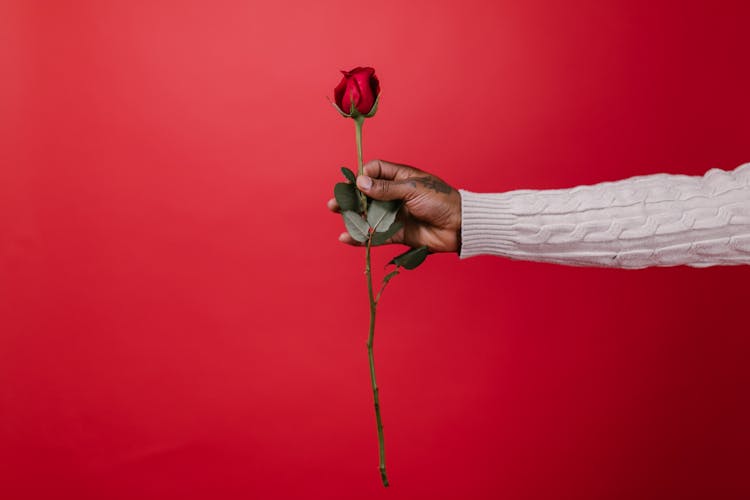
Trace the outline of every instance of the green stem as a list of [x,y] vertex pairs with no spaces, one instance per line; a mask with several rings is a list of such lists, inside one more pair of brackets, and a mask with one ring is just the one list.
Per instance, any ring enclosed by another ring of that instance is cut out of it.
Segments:
[[[355,136],[357,152],[358,170],[358,176],[363,175],[363,165],[362,142],[362,128],[365,118],[361,115],[354,118],[355,124]],[[357,189],[364,215],[367,216],[367,202],[366,195]]]
[[[385,278],[381,285],[381,287],[375,299],[375,305],[379,304],[382,294],[390,280],[387,280]],[[396,270],[394,276],[398,274],[398,270],[397,272]]]
[[362,145],[362,126],[364,122],[364,118],[361,116],[354,118],[355,124],[355,135],[357,151],[358,167],[358,175],[363,175],[363,168]]
[[[377,303],[374,297],[371,268],[371,237],[367,239],[365,271],[367,282],[370,312],[370,318],[367,345],[368,356],[378,436],[379,468],[382,482],[385,487],[389,487],[385,464],[385,452],[382,420],[380,411],[379,392],[376,379],[373,349]],[[359,116],[354,119],[357,151],[358,169],[358,175],[363,175],[362,136],[362,127],[365,117]],[[358,191],[361,203],[366,217],[367,199],[365,193]]]
[[382,420],[380,411],[379,390],[376,379],[373,350],[377,302],[374,297],[372,282],[371,265],[371,238],[369,238],[366,247],[366,266],[365,270],[367,278],[368,292],[370,308],[370,321],[367,347],[374,404],[378,436],[379,452],[379,469],[382,482],[385,487],[389,487],[385,464],[385,455],[384,438]]

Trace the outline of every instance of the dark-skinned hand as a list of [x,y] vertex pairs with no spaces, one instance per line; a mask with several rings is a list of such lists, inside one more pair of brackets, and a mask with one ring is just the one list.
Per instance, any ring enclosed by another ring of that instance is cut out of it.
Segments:
[[[458,252],[461,223],[461,200],[459,192],[437,177],[413,167],[381,160],[371,160],[364,165],[364,175],[357,177],[357,187],[370,198],[381,200],[404,200],[397,219],[405,226],[385,243],[404,244],[413,247],[427,246],[431,252]],[[356,246],[363,246],[344,231],[338,238],[344,243]],[[341,212],[337,202],[333,198],[328,201],[328,208],[335,212]]]

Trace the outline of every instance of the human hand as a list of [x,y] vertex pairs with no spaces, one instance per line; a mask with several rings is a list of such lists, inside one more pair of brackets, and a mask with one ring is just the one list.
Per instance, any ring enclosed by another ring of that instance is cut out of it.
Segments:
[[[437,177],[410,166],[379,160],[372,160],[363,166],[364,175],[357,178],[357,187],[370,198],[381,200],[404,200],[397,219],[403,223],[403,227],[385,243],[394,243],[405,244],[414,248],[426,245],[431,252],[459,252],[461,220],[461,200],[459,192]],[[339,240],[350,245],[358,246],[362,245],[345,232],[339,236]],[[328,208],[336,213],[341,211],[334,197],[328,201]]]

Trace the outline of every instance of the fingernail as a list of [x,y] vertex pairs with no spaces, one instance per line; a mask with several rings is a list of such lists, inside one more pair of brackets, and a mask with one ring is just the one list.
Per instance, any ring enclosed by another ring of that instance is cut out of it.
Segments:
[[345,241],[348,234],[349,233],[341,233],[339,236],[339,241]]
[[357,178],[357,186],[364,190],[369,190],[372,186],[372,180],[369,176],[362,175]]

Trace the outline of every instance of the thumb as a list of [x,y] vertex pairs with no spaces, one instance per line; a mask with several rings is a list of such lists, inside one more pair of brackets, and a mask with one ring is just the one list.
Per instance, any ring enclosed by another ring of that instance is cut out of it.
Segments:
[[409,180],[396,180],[374,179],[365,175],[357,177],[357,187],[363,192],[374,199],[386,201],[403,199],[407,200],[417,193],[416,182]]

